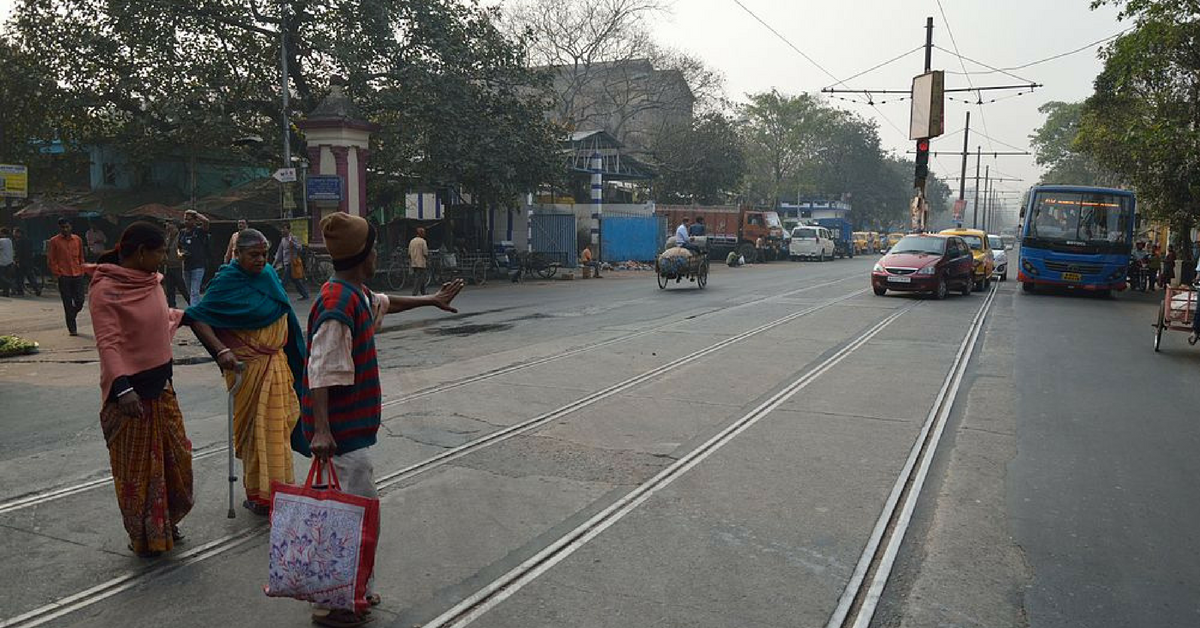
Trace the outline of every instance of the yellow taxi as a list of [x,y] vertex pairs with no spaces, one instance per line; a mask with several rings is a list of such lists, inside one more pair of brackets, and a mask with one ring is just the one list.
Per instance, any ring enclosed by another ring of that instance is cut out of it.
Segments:
[[860,255],[869,252],[870,246],[869,237],[867,232],[853,232],[853,242],[855,253]]
[[900,232],[895,232],[887,234],[885,243],[882,249],[885,250],[889,250],[904,237],[905,234]]
[[872,231],[871,232],[867,232],[869,249],[873,252],[881,252],[884,248],[881,239],[880,233]]
[[959,228],[940,231],[941,235],[953,235],[961,237],[970,247],[974,259],[973,268],[973,274],[975,291],[984,290],[990,287],[991,278],[995,270],[994,261],[987,234],[982,230]]

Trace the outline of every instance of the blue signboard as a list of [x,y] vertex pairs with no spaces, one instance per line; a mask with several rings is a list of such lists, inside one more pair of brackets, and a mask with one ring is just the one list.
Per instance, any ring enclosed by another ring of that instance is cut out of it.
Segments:
[[343,197],[343,183],[341,178],[336,175],[310,175],[306,178],[307,192],[307,197],[309,201],[318,202],[340,202]]

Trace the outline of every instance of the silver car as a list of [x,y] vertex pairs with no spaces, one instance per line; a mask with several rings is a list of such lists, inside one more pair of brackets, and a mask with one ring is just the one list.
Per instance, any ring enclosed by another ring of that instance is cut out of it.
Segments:
[[994,275],[1001,281],[1006,281],[1008,277],[1008,263],[1006,246],[1001,236],[990,234],[988,236],[989,243],[992,253],[995,268]]

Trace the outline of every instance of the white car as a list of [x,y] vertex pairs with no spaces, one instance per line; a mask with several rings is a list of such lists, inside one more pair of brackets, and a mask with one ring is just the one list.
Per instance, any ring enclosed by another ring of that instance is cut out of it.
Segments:
[[821,261],[825,261],[833,258],[835,249],[835,242],[828,228],[812,225],[801,225],[792,229],[790,243],[788,249],[790,259],[815,259]]
[[1001,281],[1006,281],[1008,277],[1008,263],[1006,246],[1001,236],[990,234],[988,236],[989,246],[991,247],[995,270],[994,275]]

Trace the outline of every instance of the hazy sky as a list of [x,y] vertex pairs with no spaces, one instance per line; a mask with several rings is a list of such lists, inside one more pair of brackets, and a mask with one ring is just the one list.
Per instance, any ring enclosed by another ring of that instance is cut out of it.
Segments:
[[[925,16],[935,17],[934,43],[952,51],[951,31],[961,54],[1000,68],[1021,65],[1073,49],[1124,30],[1113,9],[1089,10],[1090,0],[943,0],[944,20],[936,0],[740,0],[747,7],[841,80],[923,44]],[[693,53],[724,74],[729,97],[739,101],[747,93],[774,88],[786,93],[815,92],[835,82],[746,13],[734,0],[674,0],[672,11],[654,24],[654,32],[663,44]],[[1028,147],[1028,136],[1042,121],[1036,107],[1050,100],[1080,101],[1091,93],[1091,82],[1101,67],[1093,49],[1013,73],[1046,86],[1026,95],[979,107],[947,102],[947,137],[934,143],[934,150],[961,151],[964,111],[972,109],[972,129],[987,133],[995,142],[976,135],[969,144],[1002,151]],[[902,131],[908,128],[909,102],[869,105],[832,101],[838,105],[879,121],[884,146],[902,153],[913,146]],[[919,52],[848,83],[853,88],[907,88],[924,63]],[[1018,190],[1034,183],[1040,171],[1031,157],[986,157],[983,161],[1001,174],[1023,179],[1003,185]],[[930,161],[935,174],[957,177],[959,158],[943,155]],[[960,73],[963,69],[954,56],[935,49],[932,67]],[[1000,74],[971,76],[976,86],[1010,84],[1017,81]],[[947,87],[967,87],[966,77],[947,74]],[[984,93],[985,99],[1012,96],[1016,91]],[[0,15],[7,15],[14,0],[0,0]],[[985,70],[967,62],[967,71]]]

